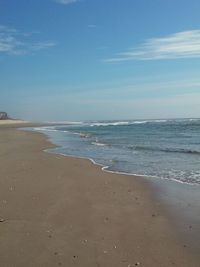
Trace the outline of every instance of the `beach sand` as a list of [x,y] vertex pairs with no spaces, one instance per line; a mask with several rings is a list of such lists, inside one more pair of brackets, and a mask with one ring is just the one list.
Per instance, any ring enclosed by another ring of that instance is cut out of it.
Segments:
[[3,125],[10,125],[17,124],[15,125],[23,124],[27,124],[28,122],[27,121],[19,120],[13,120],[9,119],[7,120],[0,120],[0,126]]
[[176,229],[172,222],[167,215],[163,206],[156,198],[149,182],[141,178],[103,172],[100,167],[93,164],[88,160],[71,158],[43,152],[43,150],[53,146],[43,134],[27,132],[10,127],[0,126],[0,267],[27,267],[31,266],[40,267],[52,266],[111,267],[131,267],[135,266],[148,267],[168,267],[172,266],[185,267],[200,267],[200,258],[195,257],[176,234]]

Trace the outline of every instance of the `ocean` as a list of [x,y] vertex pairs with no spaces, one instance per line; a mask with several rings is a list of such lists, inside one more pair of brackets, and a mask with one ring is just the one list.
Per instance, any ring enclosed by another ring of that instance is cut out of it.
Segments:
[[97,164],[100,164],[105,170],[116,172],[173,180],[183,183],[196,184],[200,184],[200,119],[175,119],[171,120],[140,120],[110,121],[101,121],[79,122],[76,123],[34,128],[33,130],[47,134],[52,143],[59,146],[52,149],[48,149],[48,152],[90,159]]

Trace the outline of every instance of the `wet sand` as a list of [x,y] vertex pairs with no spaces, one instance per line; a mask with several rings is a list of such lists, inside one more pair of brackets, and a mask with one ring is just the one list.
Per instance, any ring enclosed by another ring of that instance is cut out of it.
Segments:
[[100,167],[93,165],[90,161],[46,153],[42,150],[53,146],[44,135],[18,130],[13,126],[0,126],[0,262],[0,266],[7,267],[49,266],[114,267],[130,267],[134,266],[157,267],[168,267],[172,266],[185,267],[200,267],[200,256],[193,254],[179,237],[173,220],[168,216],[164,206],[155,196],[154,191],[149,182],[142,178],[108,173],[102,171]]

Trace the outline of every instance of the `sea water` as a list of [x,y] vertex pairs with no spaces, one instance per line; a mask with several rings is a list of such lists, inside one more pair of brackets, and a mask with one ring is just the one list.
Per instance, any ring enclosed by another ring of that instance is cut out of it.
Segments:
[[140,120],[110,121],[97,121],[83,122],[53,126],[34,128],[35,131],[39,131],[47,134],[53,143],[59,146],[48,151],[50,152],[79,157],[88,158],[92,159],[95,163],[100,164],[110,171],[121,172],[129,174],[134,174],[175,180],[183,183],[200,184],[200,119],[178,119],[174,120]]

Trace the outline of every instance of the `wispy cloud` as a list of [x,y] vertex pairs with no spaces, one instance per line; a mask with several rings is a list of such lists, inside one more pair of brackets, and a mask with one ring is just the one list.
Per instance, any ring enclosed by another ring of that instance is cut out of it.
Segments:
[[2,25],[0,25],[0,53],[2,53],[12,55],[22,55],[48,48],[56,45],[54,44],[56,43],[49,41],[42,41],[36,40],[36,41],[31,38],[35,33],[36,32],[28,32],[30,33],[25,32],[21,32],[16,29],[12,28]]
[[50,47],[56,46],[55,45],[55,43],[53,42],[47,41],[45,42],[37,42],[34,44],[33,44],[30,46],[31,50],[36,51],[49,48]]
[[60,4],[62,4],[66,5],[75,3],[79,1],[80,0],[53,0],[56,2]]
[[96,28],[98,26],[94,24],[90,24],[89,23],[88,28]]
[[173,34],[160,38],[156,38],[148,39],[142,44],[139,47],[135,47],[122,53],[118,54],[112,58],[105,60],[107,62],[111,62],[111,63],[123,61],[136,60],[157,60],[166,59],[189,58],[195,58],[200,57],[200,30],[192,30],[190,31],[186,31],[180,32]]

